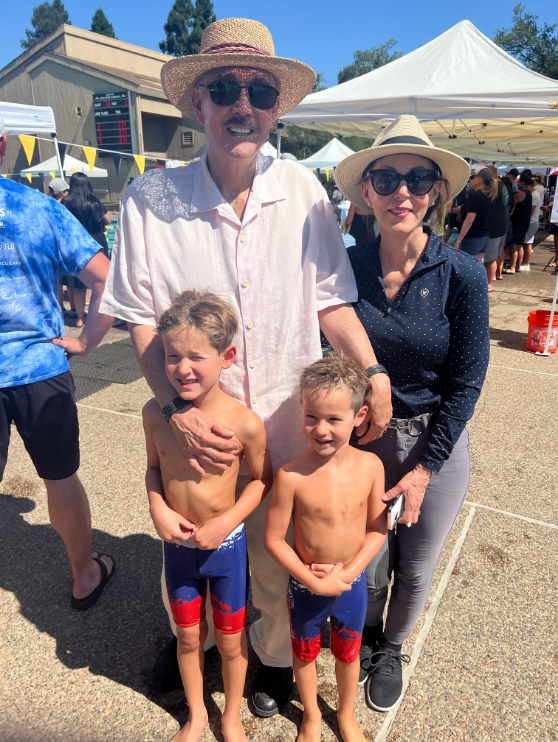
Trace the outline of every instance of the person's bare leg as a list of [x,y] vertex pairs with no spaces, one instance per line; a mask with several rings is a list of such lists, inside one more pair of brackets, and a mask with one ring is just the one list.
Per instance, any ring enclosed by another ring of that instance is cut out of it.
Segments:
[[497,261],[493,259],[493,261],[484,262],[485,269],[487,274],[488,286],[488,290],[492,291],[493,287],[493,283],[495,279],[496,275]]
[[505,260],[506,253],[506,249],[503,249],[497,259],[496,264],[496,268],[495,277],[498,281],[502,279],[502,272]]
[[517,260],[518,246],[514,245],[510,245],[509,252],[509,267],[507,270],[508,272],[515,273],[515,268]]
[[74,288],[72,287],[67,286],[67,291],[68,297],[70,304],[71,311],[76,312]]
[[524,248],[523,244],[518,246],[517,245],[516,261],[514,265],[514,268],[515,272],[518,272],[522,263],[523,257]]
[[224,742],[248,742],[242,724],[240,714],[240,708],[245,684],[248,661],[246,634],[244,630],[236,634],[225,634],[215,629],[215,640],[222,659],[222,672],[225,694],[225,706],[221,720]]
[[85,318],[86,289],[74,289],[74,298],[76,311],[77,315],[76,327],[83,327]]
[[316,662],[304,663],[293,654],[293,664],[296,682],[299,693],[304,709],[301,730],[297,738],[297,742],[321,742],[322,717],[317,702],[317,677]]
[[[92,559],[91,544],[91,519],[88,499],[77,473],[69,477],[61,480],[43,480],[47,490],[49,515],[53,527],[62,539],[68,555],[74,577],[73,596],[79,599],[88,596],[101,582],[101,572],[99,564]],[[101,557],[110,575],[114,563],[108,556]]]
[[178,644],[177,652],[180,671],[189,708],[188,720],[178,733],[172,737],[172,742],[198,742],[203,733],[208,721],[208,714],[204,703],[203,690],[204,652],[203,648],[207,632],[207,623],[204,618],[200,624],[190,627],[176,627]]
[[367,742],[365,737],[359,728],[355,716],[354,710],[358,686],[358,682],[360,667],[359,656],[351,663],[343,663],[336,659],[335,666],[336,675],[339,698],[339,702],[337,716],[342,738],[344,742]]
[[524,250],[523,254],[522,265],[525,266],[529,265],[533,250],[533,243],[528,243],[523,246]]

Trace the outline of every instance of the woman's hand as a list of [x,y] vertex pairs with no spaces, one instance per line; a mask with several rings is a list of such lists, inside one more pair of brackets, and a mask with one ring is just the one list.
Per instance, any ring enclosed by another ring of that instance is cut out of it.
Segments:
[[163,501],[161,504],[150,508],[150,513],[156,530],[160,538],[165,541],[170,543],[179,544],[189,539],[195,533],[196,529],[195,525],[167,506]]
[[238,454],[239,446],[237,441],[231,440],[234,436],[234,432],[219,424],[215,419],[193,407],[186,410],[174,413],[170,419],[170,424],[183,452],[186,456],[190,464],[201,477],[205,474],[205,467],[210,466],[223,471],[227,470],[234,462]]
[[398,520],[399,524],[417,523],[420,514],[420,510],[424,497],[425,492],[433,472],[419,463],[412,471],[407,474],[391,489],[384,494],[382,498],[384,502],[388,502],[402,494],[404,495],[405,508],[404,512]]

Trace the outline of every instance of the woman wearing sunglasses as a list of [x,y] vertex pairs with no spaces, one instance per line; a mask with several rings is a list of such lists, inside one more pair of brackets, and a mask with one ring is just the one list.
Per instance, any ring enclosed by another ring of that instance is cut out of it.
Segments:
[[[336,169],[336,182],[346,197],[363,209],[373,209],[381,231],[377,240],[348,249],[360,296],[355,309],[391,379],[394,416],[382,437],[365,447],[380,456],[386,472],[386,503],[402,494],[405,500],[396,531],[391,531],[386,545],[367,568],[369,602],[361,654],[361,683],[366,683],[366,700],[373,709],[386,712],[396,704],[402,694],[402,663],[410,660],[401,651],[403,642],[413,629],[427,601],[433,574],[445,541],[464,500],[468,488],[470,471],[469,438],[465,423],[471,418],[485,377],[489,353],[487,276],[480,261],[444,243],[423,225],[435,209],[441,209],[461,191],[469,178],[469,166],[460,156],[432,146],[414,116],[401,116],[384,129],[371,148],[347,157]],[[392,573],[393,584],[384,626],[383,617]]]

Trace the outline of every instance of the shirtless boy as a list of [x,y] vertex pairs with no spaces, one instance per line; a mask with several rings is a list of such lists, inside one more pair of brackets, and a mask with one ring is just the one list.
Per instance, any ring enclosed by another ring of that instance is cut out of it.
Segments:
[[[304,707],[303,720],[298,742],[318,742],[321,738],[321,716],[317,702],[317,675],[315,661],[320,651],[321,637],[327,618],[331,615],[331,647],[334,655],[339,698],[338,719],[343,742],[367,742],[356,722],[354,711],[359,672],[359,652],[367,605],[367,588],[364,570],[383,544],[387,531],[386,508],[381,498],[384,493],[384,472],[382,463],[376,455],[350,447],[349,441],[354,428],[364,420],[367,410],[363,403],[367,382],[367,374],[347,358],[331,355],[306,368],[301,375],[301,391],[303,412],[303,434],[310,445],[302,454],[281,468],[277,475],[266,527],[266,548],[291,576],[288,596],[296,682]],[[294,530],[294,549],[284,540],[292,516]]]
[[[177,630],[179,664],[189,709],[188,723],[172,738],[175,742],[198,742],[209,719],[203,697],[204,644],[207,633],[205,610],[207,581],[209,585],[215,628],[215,640],[221,656],[226,705],[222,717],[222,731],[225,742],[247,742],[239,716],[247,666],[247,650],[245,628],[248,591],[248,567],[244,519],[255,509],[271,486],[272,476],[263,423],[256,414],[221,390],[219,384],[221,370],[231,367],[237,351],[232,341],[238,325],[234,308],[213,294],[191,290],[182,293],[160,317],[156,330],[162,336],[165,352],[166,374],[182,400],[207,413],[235,433],[239,449],[237,462],[225,471],[208,469],[202,477],[189,464],[154,398],[142,409],[148,460],[146,480],[151,515],[157,532],[164,541],[165,575],[171,607]],[[241,457],[246,459],[252,479],[235,502],[235,489]]]

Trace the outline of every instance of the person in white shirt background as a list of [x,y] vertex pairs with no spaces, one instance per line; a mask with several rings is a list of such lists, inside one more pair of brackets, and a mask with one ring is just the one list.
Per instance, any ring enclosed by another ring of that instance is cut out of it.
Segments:
[[[182,408],[165,376],[163,348],[154,331],[157,319],[179,293],[187,289],[209,289],[232,304],[240,317],[240,328],[234,343],[239,350],[235,364],[221,375],[225,391],[257,412],[264,422],[274,471],[306,447],[301,434],[298,377],[302,368],[321,357],[320,328],[335,351],[342,351],[368,371],[370,379],[366,402],[371,412],[359,432],[364,443],[382,435],[391,418],[391,392],[387,373],[377,362],[367,336],[351,305],[357,298],[356,285],[339,230],[325,191],[311,172],[293,162],[265,157],[259,153],[277,119],[301,101],[314,85],[315,73],[301,62],[276,56],[268,28],[248,19],[227,19],[211,24],[204,32],[200,54],[169,61],[162,69],[162,85],[170,102],[205,126],[208,152],[185,168],[155,170],[136,179],[124,194],[109,276],[101,310],[128,322],[135,351],[144,375],[196,473],[202,474],[207,466],[225,469],[235,458],[236,445],[230,432],[193,408]],[[261,662],[251,695],[256,714],[271,717],[288,700],[292,687],[292,657],[286,599],[287,575],[264,550],[263,535],[269,495],[246,522],[254,604],[263,616],[250,627],[250,641]],[[164,692],[180,686],[175,639],[162,652],[148,679],[150,690]],[[206,548],[216,548],[227,534],[216,533]]]

